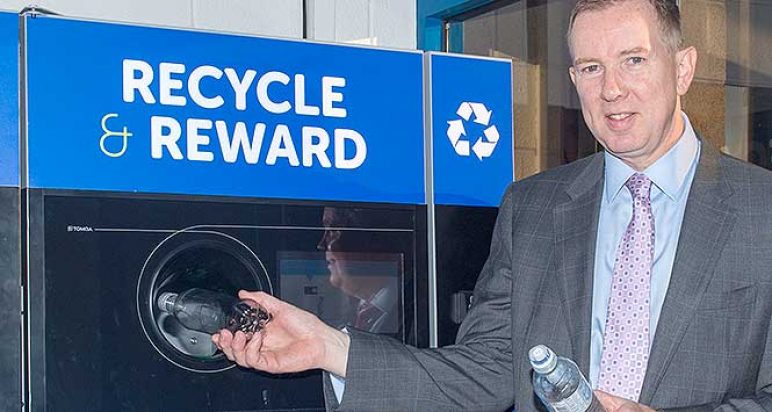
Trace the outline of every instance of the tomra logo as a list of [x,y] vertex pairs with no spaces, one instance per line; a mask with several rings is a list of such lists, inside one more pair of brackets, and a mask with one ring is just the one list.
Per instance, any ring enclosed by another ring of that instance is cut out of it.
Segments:
[[[462,102],[459,106],[456,112],[459,118],[448,121],[447,137],[448,137],[457,154],[465,157],[470,156],[473,151],[480,161],[492,155],[499,139],[499,133],[495,125],[490,125],[490,119],[492,115],[492,110],[488,110],[484,104],[471,102]],[[476,136],[468,140],[464,124],[468,122],[474,116],[473,122],[481,125],[485,128],[482,136]],[[474,140],[473,145],[470,140]]]

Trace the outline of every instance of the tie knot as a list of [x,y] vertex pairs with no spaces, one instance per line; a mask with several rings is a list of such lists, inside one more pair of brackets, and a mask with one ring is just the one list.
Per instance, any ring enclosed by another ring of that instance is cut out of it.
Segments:
[[651,181],[645,174],[639,173],[635,173],[626,181],[625,185],[628,189],[632,195],[634,199],[649,199],[650,190],[651,186]]

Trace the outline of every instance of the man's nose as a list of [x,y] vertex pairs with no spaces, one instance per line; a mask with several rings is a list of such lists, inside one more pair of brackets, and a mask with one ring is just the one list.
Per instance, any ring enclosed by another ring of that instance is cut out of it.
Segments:
[[327,250],[328,241],[327,240],[328,235],[328,231],[325,230],[322,235],[317,245],[316,244],[316,249],[320,251],[324,251]]
[[340,288],[342,284],[340,277],[334,272],[336,271],[331,271],[331,272],[328,278],[329,283],[333,286],[337,288]]
[[617,101],[625,95],[626,89],[623,81],[618,76],[618,71],[611,69],[607,69],[604,74],[601,95],[602,99],[609,102]]
[[334,230],[326,229],[316,247],[318,251],[323,251],[330,250],[332,244],[336,242],[340,237],[340,230]]

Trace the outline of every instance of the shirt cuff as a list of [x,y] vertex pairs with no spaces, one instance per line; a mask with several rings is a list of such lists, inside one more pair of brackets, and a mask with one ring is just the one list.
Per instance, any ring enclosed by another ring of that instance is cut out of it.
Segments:
[[[334,374],[330,373],[331,382],[336,399],[339,405],[342,401],[342,399],[345,389],[346,382],[345,379]],[[339,330],[348,335],[349,333],[345,326]]]
[[330,377],[334,393],[339,405],[342,401],[342,399],[345,389],[345,383],[346,385],[345,379],[333,374],[330,374]]

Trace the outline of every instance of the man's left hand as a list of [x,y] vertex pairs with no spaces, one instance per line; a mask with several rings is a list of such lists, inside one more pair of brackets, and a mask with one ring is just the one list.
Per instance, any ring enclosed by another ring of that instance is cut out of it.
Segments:
[[599,390],[595,390],[594,393],[596,397],[606,411],[607,412],[654,412],[654,410],[645,405],[623,398],[615,396]]

